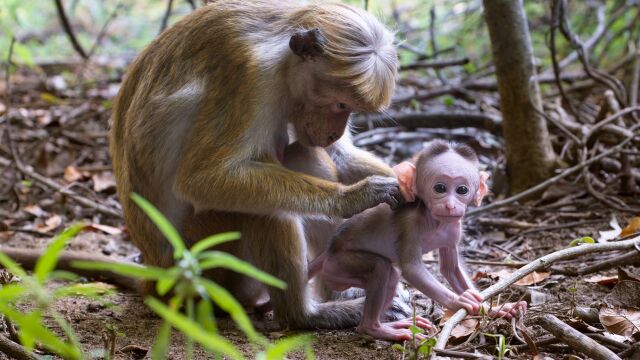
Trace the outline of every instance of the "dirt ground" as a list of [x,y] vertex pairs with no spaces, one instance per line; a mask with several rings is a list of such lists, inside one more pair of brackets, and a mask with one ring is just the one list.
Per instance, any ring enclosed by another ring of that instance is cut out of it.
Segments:
[[[106,307],[96,302],[81,298],[67,298],[57,303],[56,308],[70,320],[87,352],[104,347],[102,335],[112,325],[117,331],[116,349],[122,350],[117,353],[116,359],[143,359],[146,351],[151,348],[160,320],[144,306],[142,297],[132,292],[118,291],[116,295],[108,297],[113,306]],[[543,331],[535,323],[535,319],[539,314],[552,313],[562,317],[570,312],[573,305],[578,306],[598,307],[600,300],[610,291],[606,286],[585,282],[583,278],[552,275],[539,286],[513,287],[510,300],[515,300],[523,296],[529,301],[529,309],[525,321],[534,338],[542,336]],[[311,331],[315,338],[313,348],[317,359],[401,359],[402,355],[387,342],[376,340],[356,334],[355,329]],[[557,249],[573,238],[592,235],[599,230],[607,230],[608,215],[597,213],[603,220],[601,225],[538,232],[526,236],[526,241],[512,252],[527,259],[531,259]],[[113,236],[92,232],[84,232],[70,242],[69,249],[97,253],[110,254],[115,258],[130,258],[136,254],[136,249],[126,240],[124,235]],[[483,259],[487,256],[504,257],[504,252],[490,245],[493,238],[503,236],[503,232],[489,226],[479,225],[473,220],[466,223],[465,252],[467,259]],[[47,238],[18,233],[2,239],[2,246],[38,248],[46,244]],[[229,319],[224,318],[219,321],[222,333],[241,347],[244,353],[251,359],[252,349]],[[267,317],[253,317],[258,328],[272,340],[291,333],[281,331],[268,313]],[[415,294],[418,314],[425,314],[436,323],[443,310],[420,294]],[[480,333],[502,333],[514,344],[520,343],[512,337],[511,325],[505,320],[499,320],[476,330]],[[181,359],[184,340],[174,332],[169,359]],[[551,359],[563,359],[569,350],[558,345],[552,353],[546,353]],[[468,265],[471,272],[494,272],[501,269],[494,266]],[[471,342],[474,346],[492,343],[492,339],[487,337],[482,341],[476,339]],[[200,349],[196,349],[196,359],[210,358]],[[514,353],[508,357],[527,359],[530,355]],[[488,286],[490,282],[485,278],[480,281],[480,287]],[[566,290],[572,287],[578,288],[574,294]],[[492,346],[486,346],[486,351],[492,354]],[[433,271],[437,272],[437,266],[429,265]],[[532,303],[531,294],[533,290],[536,295]],[[304,358],[302,353],[291,358]],[[638,268],[629,268],[631,272],[638,272]]]
[[[118,209],[107,146],[107,135],[110,101],[117,90],[117,82],[103,82],[79,96],[73,89],[63,88],[53,89],[47,84],[51,77],[16,72],[13,76],[10,117],[14,119],[14,137],[23,160],[37,171],[82,196]],[[580,185],[569,182],[557,184],[530,202],[504,207],[464,221],[463,256],[469,261],[501,262],[506,259],[525,263],[550,252],[564,248],[573,240],[585,236],[598,237],[598,231],[611,230],[610,222],[613,214],[623,228],[629,222],[630,214],[613,213],[585,193]],[[85,231],[70,242],[68,249],[104,255],[119,259],[133,259],[138,252],[127,238],[123,222],[78,203],[48,186],[28,180],[12,166],[7,149],[0,143],[0,181],[13,185],[0,195],[0,247],[43,248],[57,231],[76,221],[110,226],[118,231]],[[147,356],[160,322],[158,318],[143,305],[143,299],[137,293],[118,291],[110,300],[115,306],[105,307],[94,301],[78,298],[63,299],[55,307],[69,319],[87,353],[103,347],[103,333],[113,327],[116,332],[116,359],[139,359]],[[590,276],[564,276],[562,270],[582,267],[622,254],[610,253],[570,260],[555,264],[549,277],[536,284],[513,286],[494,303],[524,299],[530,304],[525,323],[529,335],[536,340],[548,337],[537,323],[538,315],[550,313],[567,320],[577,306],[598,308],[612,288],[587,281]],[[403,355],[389,343],[360,336],[353,329],[310,331],[315,337],[313,348],[317,359],[402,359]],[[479,153],[481,161],[492,174],[493,201],[504,195],[504,156],[501,140],[488,132],[475,129],[427,129],[422,134],[470,143]],[[491,321],[483,320],[473,334],[450,342],[462,351],[496,355],[495,338],[486,334],[503,334],[512,350],[508,358],[529,359],[527,347],[514,337],[511,324],[504,320]],[[427,138],[421,137],[415,141],[394,141],[391,154],[378,144],[368,148],[392,164],[411,155]],[[494,282],[497,272],[514,268],[487,264],[471,263],[468,267],[482,290]],[[229,319],[221,318],[220,324],[223,334],[240,346],[249,358],[253,356],[252,349]],[[273,340],[291,333],[281,330],[268,314],[265,318],[254,316],[257,328]],[[443,311],[419,294],[413,293],[418,313],[437,322]],[[556,344],[539,349],[551,359],[577,358],[568,356],[575,353],[566,345]],[[184,340],[175,333],[169,359],[183,359]],[[424,259],[433,272],[438,272],[432,256]],[[592,275],[615,275],[615,268]],[[201,350],[197,350],[197,359],[209,358]],[[631,273],[640,274],[638,267],[625,267]],[[6,127],[2,127],[0,137],[4,139]],[[296,354],[292,358],[303,358],[304,354]]]

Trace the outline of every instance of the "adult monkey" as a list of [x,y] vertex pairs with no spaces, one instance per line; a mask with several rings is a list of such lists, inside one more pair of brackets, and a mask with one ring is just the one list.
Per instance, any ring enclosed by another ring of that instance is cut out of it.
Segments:
[[[365,152],[355,148],[343,134],[351,111],[378,111],[389,105],[394,88],[397,63],[392,34],[373,17],[361,10],[342,4],[300,5],[292,2],[221,0],[200,8],[163,33],[143,51],[131,66],[114,104],[110,145],[119,196],[132,240],[140,248],[144,263],[159,266],[172,265],[172,251],[169,244],[128,197],[131,192],[137,192],[155,204],[190,242],[217,232],[239,230],[243,237],[226,249],[287,282],[287,291],[269,290],[271,302],[280,323],[294,327],[340,327],[357,325],[362,307],[352,302],[315,303],[309,299],[307,288],[307,252],[302,214],[321,214],[337,217],[348,217],[383,202],[396,206],[400,198],[397,181],[386,165]],[[334,170],[340,183],[292,171],[281,165],[290,136],[306,147],[319,147],[327,150],[310,152],[309,162]],[[216,272],[212,278],[226,286],[246,304],[258,298],[260,287],[234,273]]]

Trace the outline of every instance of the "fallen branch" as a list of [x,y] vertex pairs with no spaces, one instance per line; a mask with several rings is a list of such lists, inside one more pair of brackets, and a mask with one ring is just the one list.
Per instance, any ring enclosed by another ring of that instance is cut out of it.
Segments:
[[417,128],[421,127],[426,128],[450,128],[471,127],[484,129],[492,133],[497,134],[501,134],[501,118],[497,116],[483,113],[473,112],[443,112],[415,113],[397,114],[391,116],[387,114],[382,114],[371,116],[367,118],[361,117],[352,120],[353,130],[357,133],[359,129],[362,131],[366,130],[369,122],[375,123],[377,128],[402,126],[409,129]]
[[[559,250],[541,257],[521,268],[517,270],[512,274],[486,289],[480,293],[485,299],[495,296],[523,277],[542,268],[546,268],[555,262],[566,259],[572,259],[578,256],[599,252],[603,252],[619,250],[628,250],[640,245],[640,235],[631,239],[615,242],[599,244],[587,244]],[[468,314],[464,308],[456,312],[446,323],[441,331],[435,349],[444,349],[452,330]]]
[[439,69],[451,66],[461,66],[469,63],[469,59],[465,57],[465,58],[450,59],[436,60],[424,61],[420,61],[405,65],[400,67],[400,71],[430,68],[435,69]]
[[[488,205],[468,211],[466,215],[469,216],[475,215],[510,204],[536,193],[561,180],[606,157],[619,152],[631,141],[636,137],[635,132],[640,128],[640,124],[636,124],[629,129],[632,133],[632,135],[627,137],[617,145],[602,153],[563,171],[559,174],[544,181],[526,190],[508,198],[498,201],[496,201]],[[625,109],[616,114],[609,117],[620,116],[624,113],[640,110],[640,107],[634,107]]]
[[539,318],[542,327],[549,332],[577,351],[583,353],[589,357],[598,360],[612,360],[621,359],[618,355],[606,347],[602,345],[561,321],[556,317],[549,314],[545,314]]
[[0,333],[0,353],[6,354],[8,356],[13,359],[20,360],[37,360],[38,358],[21,345],[12,341]]

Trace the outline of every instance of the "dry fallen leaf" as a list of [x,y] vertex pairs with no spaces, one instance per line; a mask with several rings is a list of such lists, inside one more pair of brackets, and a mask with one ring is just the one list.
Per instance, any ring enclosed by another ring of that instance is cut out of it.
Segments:
[[538,284],[549,278],[550,274],[549,272],[535,272],[535,271],[531,273],[522,278],[513,284],[524,286],[526,286]]
[[23,208],[23,210],[26,212],[36,217],[42,217],[46,215],[46,212],[41,208],[37,205],[28,205]]
[[[468,318],[463,319],[459,324],[455,326],[451,333],[450,338],[455,340],[465,338],[472,334],[479,326],[479,320],[474,318]],[[447,310],[444,315],[439,321],[439,325],[443,326],[450,317],[453,316],[454,312]]]
[[67,183],[71,183],[79,180],[83,178],[84,176],[76,167],[72,166],[67,166],[64,170],[64,174],[63,178]]
[[118,228],[106,225],[98,224],[93,223],[88,225],[87,228],[96,230],[101,231],[107,234],[112,235],[118,235],[122,233],[122,230]]
[[605,306],[600,308],[599,317],[600,321],[606,330],[614,334],[625,336],[629,340],[633,341],[637,334],[640,334],[640,311],[631,309],[619,308],[612,308]]
[[54,215],[45,220],[44,224],[39,224],[36,226],[38,231],[46,233],[49,232],[56,230],[62,224],[62,220],[60,216],[58,215]]
[[620,236],[623,237],[631,235],[640,232],[640,217],[635,217],[631,219],[629,223],[625,228],[621,230]]
[[600,235],[597,241],[601,243],[607,242],[616,238],[619,236],[622,230],[618,223],[617,218],[613,215],[612,214],[612,218],[609,224],[611,226],[612,230],[603,231],[599,231],[599,235]]
[[107,171],[92,175],[93,185],[94,191],[99,192],[115,190],[116,183],[115,182],[115,178],[112,172]]
[[618,283],[618,277],[617,275],[613,276],[596,275],[583,280],[590,283],[595,283],[606,286],[612,286]]

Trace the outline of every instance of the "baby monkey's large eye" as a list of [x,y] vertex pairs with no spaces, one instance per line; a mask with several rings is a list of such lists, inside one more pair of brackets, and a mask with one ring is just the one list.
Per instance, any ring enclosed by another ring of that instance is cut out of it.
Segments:
[[447,190],[446,185],[442,183],[437,183],[439,184],[435,184],[433,188],[436,193],[442,194],[447,192]]
[[467,186],[463,185],[456,187],[456,193],[460,195],[464,195],[468,194],[469,190],[469,188]]

